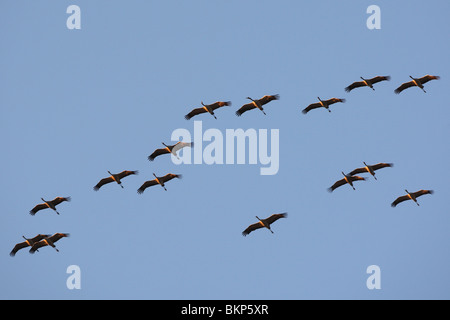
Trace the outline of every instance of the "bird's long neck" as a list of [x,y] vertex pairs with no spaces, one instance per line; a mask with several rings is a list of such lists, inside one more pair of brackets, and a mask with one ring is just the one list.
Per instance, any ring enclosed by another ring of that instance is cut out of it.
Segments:
[[252,101],[256,101],[255,100],[249,97],[246,98]]
[[260,222],[261,220],[258,216],[255,216]]

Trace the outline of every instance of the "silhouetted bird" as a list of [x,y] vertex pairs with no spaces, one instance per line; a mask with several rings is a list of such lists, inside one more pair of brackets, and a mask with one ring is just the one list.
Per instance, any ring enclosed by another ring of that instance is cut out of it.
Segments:
[[188,143],[184,142],[177,142],[176,144],[172,145],[167,145],[163,143],[162,144],[166,147],[164,148],[157,149],[147,158],[151,161],[152,161],[157,157],[164,154],[172,154],[178,158],[177,151],[185,147],[191,147],[193,146],[193,142]]
[[247,227],[242,233],[245,236],[249,234],[253,231],[260,228],[266,228],[272,232],[270,225],[276,221],[281,218],[285,218],[287,217],[287,213],[281,213],[277,214],[274,214],[269,217],[265,219],[260,219],[257,215],[256,218],[260,221]]
[[156,185],[160,184],[162,188],[163,187],[166,192],[167,190],[165,186],[165,183],[175,178],[182,178],[182,174],[175,174],[169,173],[162,177],[157,177],[154,172],[153,174],[155,177],[155,179],[144,182],[144,183],[137,191],[140,195],[144,192],[146,188]]
[[16,244],[10,253],[10,256],[14,257],[16,253],[20,250],[27,247],[32,246],[36,243],[47,237],[51,236],[50,235],[44,234],[38,234],[38,235],[30,239],[28,239],[23,236],[22,236],[25,240],[24,242],[18,243]]
[[355,82],[345,88],[345,91],[349,92],[354,89],[359,87],[363,87],[365,86],[369,87],[373,90],[376,90],[373,88],[373,84],[383,81],[388,81],[390,80],[390,76],[376,76],[376,77],[369,79],[365,79],[361,77],[360,78],[364,81],[361,81]]
[[203,107],[194,109],[191,111],[186,115],[185,114],[185,119],[188,120],[195,116],[199,114],[205,113],[209,113],[216,119],[217,119],[214,113],[215,110],[222,107],[227,106],[231,106],[231,102],[229,101],[224,102],[220,101],[218,101],[214,103],[209,105],[205,105],[202,101],[201,103]]
[[428,194],[432,194],[435,192],[432,190],[420,190],[416,192],[411,193],[406,190],[405,188],[405,190],[407,194],[403,196],[398,197],[391,205],[392,207],[396,207],[399,203],[404,202],[402,201],[413,200],[419,207],[419,203],[417,202],[417,198],[423,195]]
[[322,107],[326,109],[330,112],[329,106],[332,104],[340,102],[343,103],[347,100],[338,98],[333,98],[326,100],[321,100],[318,96],[319,102],[310,104],[306,108],[302,110],[302,114],[303,112],[305,114],[314,109]]
[[139,171],[131,171],[125,170],[117,174],[112,174],[109,170],[108,172],[111,176],[100,180],[94,187],[94,190],[97,191],[104,185],[115,181],[116,183],[120,185],[121,188],[123,188],[121,180],[122,179],[130,175],[137,175]]
[[408,88],[416,86],[423,90],[423,92],[425,92],[423,84],[424,84],[431,80],[437,80],[441,78],[438,76],[426,75],[420,78],[413,78],[412,76],[408,76],[412,79],[412,81],[406,82],[404,83],[396,89],[393,91],[397,94]]
[[30,214],[34,216],[38,211],[49,208],[53,210],[59,215],[59,213],[56,209],[56,205],[58,205],[61,203],[66,201],[69,202],[71,201],[71,197],[56,197],[56,198],[50,201],[47,201],[42,198],[40,199],[45,202],[44,203],[36,205],[30,212]]
[[50,246],[54,248],[58,253],[59,251],[54,244],[56,242],[62,238],[66,237],[70,237],[68,233],[56,233],[50,237],[46,237],[40,241],[34,244],[33,245],[29,252],[33,254],[34,253],[40,248],[46,246]]
[[368,165],[364,162],[365,167],[358,168],[350,172],[349,175],[353,176],[353,175],[367,172],[369,173],[377,180],[376,176],[375,175],[375,171],[380,169],[383,168],[389,167],[393,167],[393,164],[391,163],[380,163],[373,165]]
[[244,105],[239,109],[236,112],[236,116],[240,116],[244,113],[250,110],[257,108],[263,112],[266,115],[262,106],[274,100],[278,100],[280,95],[276,94],[278,95],[266,95],[260,99],[256,100],[253,99],[249,97],[246,98],[250,100],[253,102]]
[[363,181],[367,179],[359,176],[354,176],[346,175],[343,171],[342,173],[344,176],[344,178],[335,182],[328,190],[330,192],[334,191],[337,188],[348,183],[353,189],[354,191],[355,189],[355,188],[353,184],[354,181]]

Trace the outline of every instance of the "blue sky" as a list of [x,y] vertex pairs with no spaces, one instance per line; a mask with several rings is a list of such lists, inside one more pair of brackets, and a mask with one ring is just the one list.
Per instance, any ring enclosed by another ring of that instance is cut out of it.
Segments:
[[[3,1],[0,5],[0,85],[2,169],[2,213],[0,217],[0,299],[450,299],[449,168],[450,113],[445,95],[448,91],[450,45],[447,1],[314,1],[71,1]],[[203,129],[279,129],[280,139],[280,168],[275,176],[260,176],[260,165],[175,165],[167,155],[149,163],[147,156],[169,140],[177,127],[193,131],[193,120],[202,120]],[[356,191],[345,185],[330,194],[325,190],[343,175],[363,163],[393,162],[395,166],[377,171],[377,180],[356,183]],[[33,256],[24,249],[11,259],[8,254],[16,243],[40,233],[68,232],[72,236],[57,243],[60,253],[45,247]],[[266,117],[256,109],[236,118],[235,111],[251,97],[258,98],[266,94],[280,94],[280,99],[265,106]],[[240,233],[257,218],[288,211],[289,216],[272,225],[274,233],[261,229],[244,238]],[[206,113],[186,122],[183,116],[202,102],[220,101],[232,101],[232,106],[217,110],[217,120]],[[111,183],[95,193],[92,188],[108,171],[139,170],[139,175],[123,179],[124,190]],[[155,172],[160,176],[169,172],[183,174],[183,179],[168,182],[167,191],[155,186],[138,195],[135,190]],[[414,87],[395,96],[394,89],[412,76],[419,77],[427,74],[439,75],[442,79],[425,84],[426,94]],[[59,217],[49,209],[30,217],[28,213],[42,198],[52,199],[57,196],[71,196],[73,201],[59,205]],[[393,209],[389,204],[406,190],[434,189],[436,194],[419,197],[420,207],[409,201]],[[391,75],[391,81],[346,93],[343,88],[360,78],[378,75]],[[318,98],[344,97],[348,102],[331,106],[331,114],[321,109],[302,115],[301,110]],[[81,8],[81,31],[66,28],[67,6],[74,4]],[[366,7],[374,4],[381,8],[381,30],[368,30]],[[77,264],[81,270],[81,290],[68,290],[66,267]],[[366,267],[377,264],[381,270],[381,290],[368,290]]]

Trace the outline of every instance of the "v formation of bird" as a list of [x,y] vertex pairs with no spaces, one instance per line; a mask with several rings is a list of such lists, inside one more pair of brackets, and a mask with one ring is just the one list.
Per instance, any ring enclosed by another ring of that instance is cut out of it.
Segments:
[[[69,233],[57,233],[53,234],[39,234],[32,238],[22,237],[26,240],[16,244],[9,254],[14,257],[19,250],[30,247],[29,252],[34,253],[44,247],[49,246],[59,252],[54,243],[63,238],[69,237]],[[384,168],[394,167],[392,163],[380,163],[369,165],[363,162],[364,166],[357,168],[346,174],[342,172],[343,178],[335,182],[327,191],[332,192],[336,189],[347,184],[355,191],[355,181],[367,181],[366,177],[357,176],[368,172],[377,181],[375,171]],[[250,110],[258,109],[266,116],[263,106],[272,101],[281,99],[277,93],[276,95],[266,95],[259,99],[245,98],[252,101],[241,106],[235,113],[239,117]],[[208,113],[216,119],[215,111],[220,108],[233,105],[230,101],[218,101],[211,104],[205,104],[201,101],[202,107],[192,109],[184,118],[188,120],[203,113]],[[178,158],[177,152],[187,147],[193,147],[193,142],[184,142],[180,141],[173,145],[161,144],[165,147],[156,149],[147,159],[152,162],[158,157],[166,154],[170,154]],[[158,176],[153,172],[154,179],[146,181],[137,189],[137,194],[141,194],[148,188],[159,184],[167,192],[166,183],[176,178],[182,178],[181,174],[168,173],[162,176]],[[131,175],[137,175],[138,171],[125,170],[118,173],[112,173],[108,171],[109,176],[101,179],[93,188],[96,192],[105,185],[114,182],[123,189],[122,180]],[[250,225],[241,234],[247,236],[253,231],[264,227],[273,233],[270,225],[281,218],[287,218],[287,212],[274,214],[261,220],[257,215],[258,222]],[[440,76],[426,75],[419,78],[409,77],[413,80],[403,83],[393,91],[398,94],[411,87],[419,87],[425,94],[424,84],[432,80],[439,80]],[[31,209],[30,213],[33,217],[38,212],[45,209],[52,209],[57,215],[61,214],[57,211],[56,206],[64,202],[70,202],[72,197],[57,197],[49,202],[41,198],[42,202]],[[375,91],[374,84],[390,80],[391,76],[377,76],[369,79],[361,78],[362,81],[356,81],[344,88],[348,93],[356,88],[367,87]],[[343,98],[332,98],[324,100],[318,97],[319,102],[312,103],[302,110],[303,115],[315,109],[323,108],[330,112],[330,105],[337,103],[343,103],[347,100]],[[406,194],[397,198],[390,204],[393,208],[403,201],[411,200],[419,206],[417,198],[427,194],[433,194],[433,190],[419,190],[415,192],[410,192],[405,189]]]

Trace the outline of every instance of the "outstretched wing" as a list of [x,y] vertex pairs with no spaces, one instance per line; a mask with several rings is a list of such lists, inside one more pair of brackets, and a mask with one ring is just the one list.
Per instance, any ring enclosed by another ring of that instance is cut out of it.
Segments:
[[96,191],[97,191],[104,185],[112,182],[115,180],[111,177],[107,177],[107,178],[102,179],[92,188]]
[[345,103],[346,100],[341,98],[332,98],[330,99],[325,101],[325,103],[329,105],[340,102],[343,103]]
[[35,243],[40,241],[45,238],[52,236],[48,234],[40,234],[36,235],[34,238],[28,239],[32,242],[30,243]]
[[368,172],[366,168],[364,167],[359,168],[355,169],[348,174],[350,176],[352,176],[356,174],[359,174]]
[[48,243],[43,240],[40,241],[34,244],[33,245],[29,251],[29,253],[34,254],[38,249],[48,245]]
[[71,236],[70,235],[69,233],[55,233],[55,234],[51,236],[48,238],[51,242],[55,243],[56,242],[62,238],[67,237]]
[[221,107],[227,106],[231,106],[231,102],[229,101],[224,102],[220,101],[218,101],[214,103],[209,106],[213,109],[211,110],[215,110]]
[[366,86],[366,84],[362,81],[357,81],[359,82],[355,82],[345,88],[346,93],[347,92],[351,92],[350,91],[356,88]]
[[29,213],[34,216],[38,211],[48,208],[47,204],[43,203],[41,204],[36,205],[33,209],[31,209]]
[[183,142],[179,141],[181,142],[176,143],[173,148],[172,151],[176,153],[177,152],[181,149],[185,147],[193,147],[194,143],[192,142]]
[[197,108],[192,110],[192,111],[185,115],[185,119],[188,120],[195,116],[199,114],[205,113],[208,111],[206,110],[202,107],[203,108]]
[[432,194],[435,192],[432,190],[420,190],[411,194],[415,197],[416,197],[416,198],[426,194]]
[[388,81],[392,78],[389,76],[377,76],[371,79],[368,79],[368,81],[369,81],[373,84],[383,81]]
[[367,180],[367,178],[358,176],[349,176],[351,177],[347,177],[353,182],[354,181],[359,181],[359,180],[363,181]]
[[71,197],[57,197],[51,201],[50,202],[55,206],[65,201],[69,202],[71,201]]
[[131,171],[125,170],[121,172],[117,175],[119,179],[123,179],[123,178],[128,176],[131,175],[137,175],[139,171],[135,170],[137,171]]
[[408,195],[403,195],[405,196],[398,197],[395,201],[394,200],[391,204],[392,207],[396,207],[398,204],[402,202],[410,199]]
[[171,153],[165,148],[160,148],[162,149],[156,149],[152,154],[148,156],[148,160],[152,161],[157,157],[163,154]]
[[285,218],[287,217],[287,213],[281,213],[277,214],[273,214],[269,217],[266,220],[268,224],[271,224],[281,218]]
[[441,78],[438,76],[426,75],[420,78],[419,79],[419,80],[422,84],[427,83],[427,82],[433,80],[437,80]]
[[240,116],[244,113],[257,107],[255,105],[252,101],[251,103],[246,104],[241,107],[241,108],[236,111],[236,115],[239,116]]
[[171,180],[175,178],[182,178],[182,175],[180,174],[172,174],[170,173],[158,179],[160,180],[160,181],[164,183]]
[[337,181],[329,188],[328,189],[329,192],[331,192],[335,190],[337,188],[341,186],[346,184],[348,182],[345,179],[345,178],[342,179]]
[[143,185],[136,191],[140,194],[142,194],[145,190],[147,188],[158,184],[158,183],[155,178],[154,180],[150,180],[143,183]]
[[309,105],[304,109],[303,108],[302,113],[305,114],[312,110],[317,108],[322,107],[321,103],[313,103]]
[[412,81],[408,81],[410,82],[406,82],[401,85],[396,89],[393,91],[397,94],[398,94],[404,90],[410,87],[415,86],[415,83]]
[[277,100],[279,99],[279,95],[277,94],[275,95],[266,95],[262,97],[262,98],[258,100],[261,105],[263,105],[269,103],[270,101]]
[[262,223],[261,222],[257,222],[247,227],[242,233],[243,236],[245,236],[249,234],[253,231],[264,227]]
[[16,253],[20,250],[24,248],[29,246],[29,245],[26,241],[24,242],[23,242],[16,244],[10,253],[10,256],[14,257]]
[[378,170],[382,168],[389,167],[393,167],[393,164],[391,163],[379,163],[377,164],[376,164],[372,166],[371,166],[373,170]]

